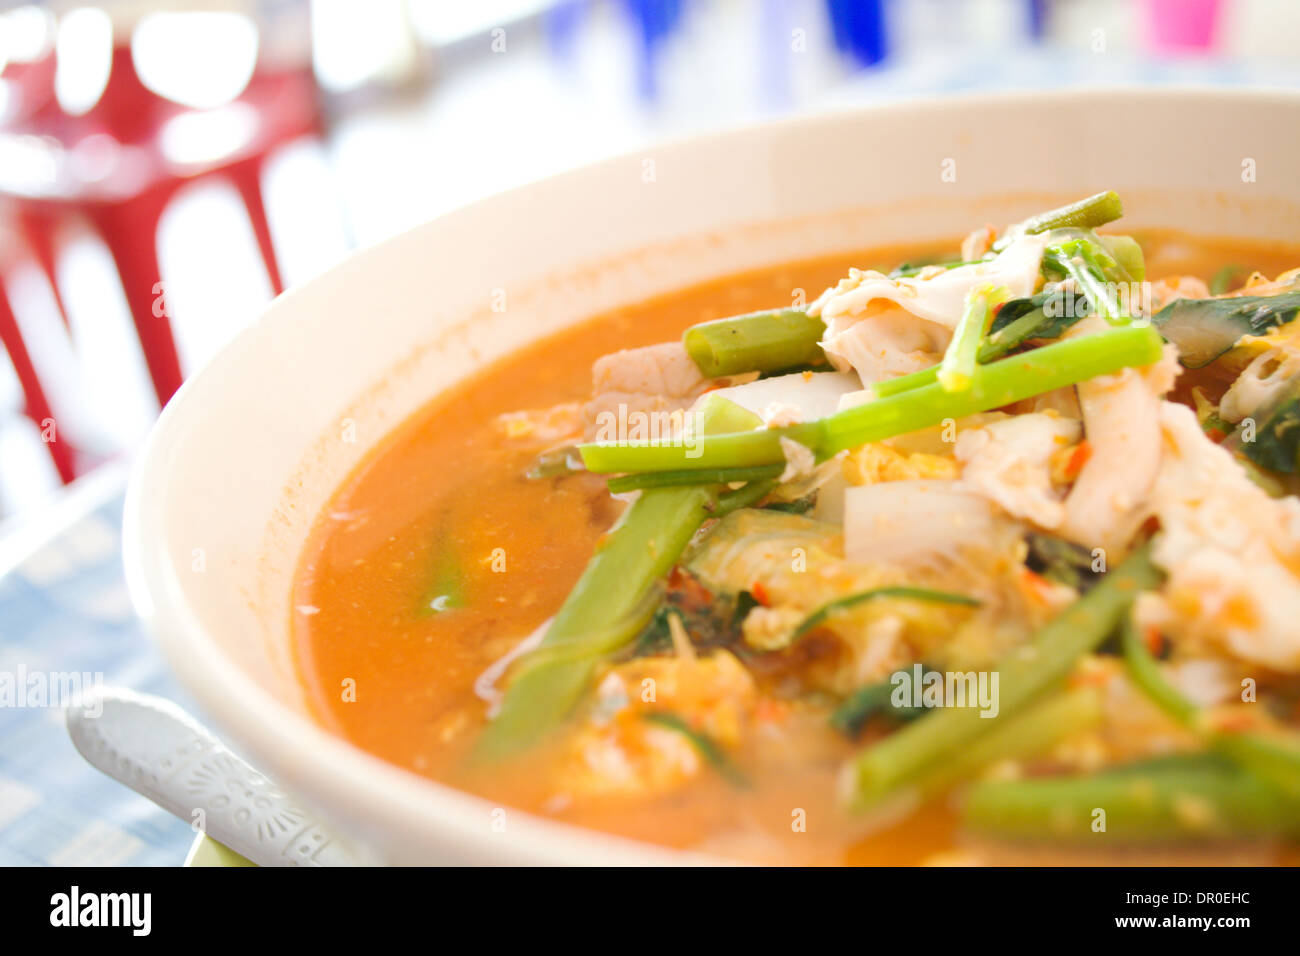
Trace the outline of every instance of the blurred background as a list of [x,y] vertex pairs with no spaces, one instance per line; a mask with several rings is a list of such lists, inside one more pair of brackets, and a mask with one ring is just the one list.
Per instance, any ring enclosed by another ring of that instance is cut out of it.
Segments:
[[255,316],[274,293],[309,278],[347,253],[484,195],[656,139],[778,115],[922,93],[1114,83],[1296,84],[1300,5],[1294,0],[307,0],[217,0],[188,3],[124,0],[87,6],[60,2],[0,6],[0,537],[60,502],[63,488],[107,463],[124,462],[179,382]]

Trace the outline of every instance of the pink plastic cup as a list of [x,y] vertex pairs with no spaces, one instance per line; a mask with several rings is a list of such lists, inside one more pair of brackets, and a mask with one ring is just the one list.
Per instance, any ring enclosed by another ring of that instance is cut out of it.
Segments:
[[1147,0],[1147,7],[1150,42],[1154,50],[1163,53],[1210,49],[1214,44],[1216,28],[1222,0]]

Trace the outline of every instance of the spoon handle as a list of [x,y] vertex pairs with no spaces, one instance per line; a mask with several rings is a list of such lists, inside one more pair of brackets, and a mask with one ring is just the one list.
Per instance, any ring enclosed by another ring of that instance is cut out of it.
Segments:
[[101,687],[92,689],[66,709],[66,725],[74,745],[90,764],[253,862],[265,866],[338,866],[352,863],[333,835],[260,773],[225,747],[214,735],[173,702],[121,688]]

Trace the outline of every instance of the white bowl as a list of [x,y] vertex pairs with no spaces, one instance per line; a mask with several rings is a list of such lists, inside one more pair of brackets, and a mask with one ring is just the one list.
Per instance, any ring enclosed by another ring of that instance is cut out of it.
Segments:
[[[349,470],[392,428],[438,393],[509,350],[611,307],[743,268],[905,240],[955,237],[984,221],[1001,224],[1061,201],[1114,187],[1129,205],[1125,225],[1294,240],[1300,237],[1300,96],[1286,93],[1122,90],[921,100],[770,124],[651,149],[556,177],[470,206],[353,256],[327,274],[275,300],[264,315],[182,388],[158,421],[130,485],[125,522],[125,566],[134,602],[184,684],[237,749],[327,819],[371,859],[390,862],[654,863],[687,861],[690,856],[511,813],[498,833],[490,804],[386,764],[324,730],[309,718],[289,650],[290,583],[308,527]],[[504,290],[506,310],[491,310],[497,290]]]

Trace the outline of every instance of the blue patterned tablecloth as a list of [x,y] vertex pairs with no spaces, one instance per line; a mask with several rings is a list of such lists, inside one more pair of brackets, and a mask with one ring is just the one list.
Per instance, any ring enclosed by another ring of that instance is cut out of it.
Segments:
[[[0,674],[82,674],[189,704],[154,646],[143,633],[128,599],[120,556],[121,472],[88,489],[95,499],[73,521],[44,540],[0,580]],[[0,865],[169,865],[181,862],[194,836],[190,826],[88,766],[74,749],[64,729],[62,708],[55,706],[28,706],[41,700],[29,695],[16,701],[24,706],[0,706]]]

